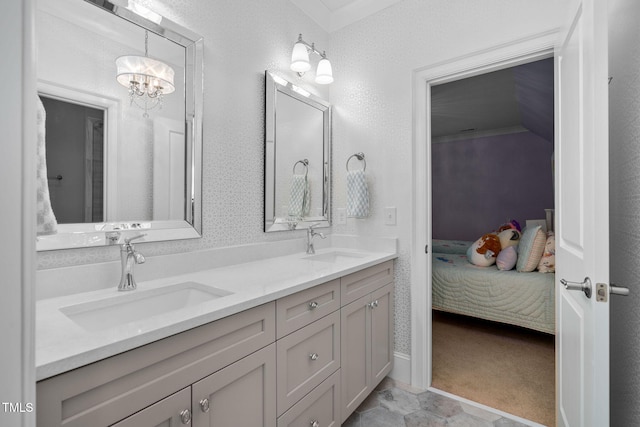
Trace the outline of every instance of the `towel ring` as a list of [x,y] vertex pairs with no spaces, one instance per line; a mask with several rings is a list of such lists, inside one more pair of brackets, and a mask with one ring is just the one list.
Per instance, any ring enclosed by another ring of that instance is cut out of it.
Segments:
[[349,170],[349,161],[354,157],[356,157],[358,160],[363,161],[364,165],[362,170],[365,171],[366,169],[366,163],[365,156],[363,152],[359,152],[354,154],[349,157],[346,163],[346,168],[348,172]]
[[308,172],[308,166],[309,162],[308,159],[304,159],[296,162],[293,167],[293,172],[295,175],[296,171],[296,166],[300,163],[304,166],[305,170],[304,171],[304,175],[307,176]]

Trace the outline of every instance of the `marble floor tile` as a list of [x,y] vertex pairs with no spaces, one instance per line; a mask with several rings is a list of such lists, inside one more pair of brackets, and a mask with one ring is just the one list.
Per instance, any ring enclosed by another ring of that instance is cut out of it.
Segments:
[[375,390],[353,413],[341,426],[346,427],[528,427],[526,425],[498,414],[431,391],[421,392],[388,378],[381,382]]

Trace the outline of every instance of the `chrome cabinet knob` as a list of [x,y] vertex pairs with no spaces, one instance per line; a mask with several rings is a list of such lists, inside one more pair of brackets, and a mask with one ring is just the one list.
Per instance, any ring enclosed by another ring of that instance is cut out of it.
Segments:
[[210,406],[209,400],[206,398],[203,399],[199,401],[200,405],[201,411],[205,413],[209,412]]
[[316,420],[312,420],[310,424],[311,427],[319,427],[320,425],[320,423]]
[[180,412],[180,418],[182,423],[186,425],[186,424],[190,424],[191,420],[191,413],[189,409],[186,409]]
[[368,306],[372,309],[377,308],[379,305],[379,303],[377,299],[376,301],[374,301],[368,304]]
[[319,306],[318,302],[314,301],[309,303],[309,309],[312,310],[316,309]]
[[314,361],[318,359],[319,357],[320,356],[316,353],[311,353],[309,356],[310,359]]

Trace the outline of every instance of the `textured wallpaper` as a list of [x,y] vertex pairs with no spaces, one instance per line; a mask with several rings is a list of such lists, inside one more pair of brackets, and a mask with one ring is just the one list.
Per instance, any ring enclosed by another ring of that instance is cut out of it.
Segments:
[[[303,237],[304,231],[263,234],[262,229],[263,198],[263,73],[266,68],[292,81],[298,78],[288,70],[291,47],[299,32],[325,50],[332,63],[335,81],[329,89],[314,87],[307,75],[301,85],[312,92],[329,99],[333,105],[333,211],[346,205],[345,162],[351,154],[361,151],[366,155],[371,207],[369,219],[349,219],[347,225],[333,226],[333,233],[399,238],[399,258],[396,264],[395,350],[410,355],[411,194],[412,180],[412,70],[554,28],[558,25],[555,0],[495,0],[488,2],[473,0],[406,0],[329,35],[287,0],[151,0],[146,2],[149,7],[204,36],[205,44],[203,214],[203,239],[144,244],[139,249],[149,256],[250,243]],[[38,268],[45,268],[117,260],[118,247],[39,253]],[[384,225],[383,209],[388,206],[397,206],[397,226]]]
[[640,242],[640,28],[637,24],[640,19],[640,4],[635,0],[615,0],[610,3],[609,75],[613,77],[609,87],[610,115],[610,279],[611,283],[630,288],[630,295],[626,297],[612,296],[610,304],[610,338],[611,426],[640,425],[640,365],[637,360],[640,353],[640,309],[640,289],[638,278],[640,274],[640,265],[638,257]]

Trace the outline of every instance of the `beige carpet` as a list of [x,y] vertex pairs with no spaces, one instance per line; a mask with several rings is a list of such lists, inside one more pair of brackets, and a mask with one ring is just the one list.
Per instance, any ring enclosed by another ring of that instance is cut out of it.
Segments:
[[524,329],[462,316],[438,312],[433,310],[433,387],[547,426],[555,426],[555,353],[553,336]]

